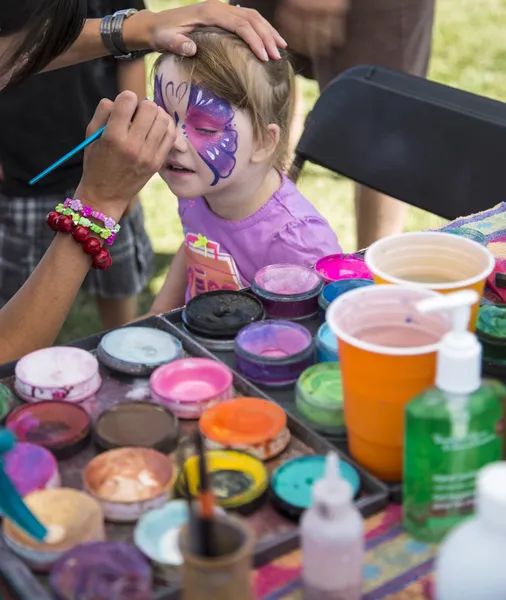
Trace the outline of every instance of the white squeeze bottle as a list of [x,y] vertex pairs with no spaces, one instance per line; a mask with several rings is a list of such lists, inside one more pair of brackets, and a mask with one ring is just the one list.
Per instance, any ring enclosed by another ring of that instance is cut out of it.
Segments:
[[486,466],[480,470],[477,477],[476,512],[475,516],[455,528],[443,542],[436,563],[436,600],[504,600],[506,596],[506,462],[496,462]]
[[332,452],[327,455],[324,477],[313,484],[313,506],[303,513],[300,527],[302,555],[303,600],[360,600],[362,596],[362,580],[364,556],[364,527],[363,518],[353,502],[353,491],[351,485],[339,475],[338,456]]

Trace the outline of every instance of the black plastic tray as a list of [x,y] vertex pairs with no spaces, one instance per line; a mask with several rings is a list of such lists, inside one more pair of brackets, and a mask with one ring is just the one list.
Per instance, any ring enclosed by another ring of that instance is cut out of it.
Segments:
[[[246,520],[258,518],[250,523],[255,530],[258,523],[263,524],[256,532],[263,537],[256,545],[254,553],[254,566],[261,566],[299,547],[298,526],[278,515],[269,502],[266,508],[260,509],[261,515],[256,513]],[[329,442],[298,420],[290,408],[290,397],[287,393],[281,405],[287,407],[288,425],[292,435],[292,442],[286,451],[281,455],[280,462],[302,453],[324,454],[335,448]],[[356,468],[361,478],[361,488],[355,503],[363,515],[368,516],[381,510],[388,504],[388,490],[384,484],[367,472],[348,457],[341,453],[341,457]],[[116,374],[101,364],[100,369],[103,381],[102,387],[96,395],[96,403],[98,410],[91,415],[94,420],[101,411],[118,401],[125,401],[129,387],[142,378]],[[167,318],[154,317],[135,323],[134,326],[152,327],[172,333],[181,340],[186,354],[222,360],[220,356],[215,356],[200,345],[175,324],[180,317],[180,311],[172,314]],[[63,485],[79,488],[81,484],[81,470],[97,452],[96,448],[91,444],[78,455],[66,461],[59,461]],[[26,590],[31,589],[30,582],[35,577],[23,569],[16,571],[15,566],[19,561],[11,554],[9,560],[0,565],[0,571],[9,582],[21,600],[34,600],[33,595],[27,594]],[[269,398],[265,393],[238,374],[234,372],[234,388],[239,395]],[[109,539],[132,543],[133,526],[107,523],[106,530]],[[175,600],[180,594],[179,576],[175,575],[174,581],[157,587],[155,598],[159,600]],[[68,345],[94,352],[106,331],[72,343]],[[15,363],[0,366],[0,377],[6,385],[12,385]],[[46,587],[48,578],[38,575],[36,579]],[[268,470],[275,468],[278,458],[267,464]],[[10,552],[0,543],[0,555]]]

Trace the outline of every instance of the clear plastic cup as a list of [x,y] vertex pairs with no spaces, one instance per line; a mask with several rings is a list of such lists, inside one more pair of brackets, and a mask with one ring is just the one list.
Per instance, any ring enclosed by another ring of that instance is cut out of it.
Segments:
[[389,285],[376,285],[349,291],[338,298],[327,308],[327,323],[337,337],[343,388],[344,410],[350,453],[363,466],[373,474],[386,481],[401,481],[404,431],[404,407],[413,397],[434,384],[435,378],[437,349],[442,336],[451,329],[450,317],[445,314],[419,314],[414,305],[420,300],[437,295],[435,292],[418,287]]
[[[470,239],[444,232],[412,232],[390,236],[373,243],[366,252],[365,261],[374,278],[374,283],[381,284],[418,285],[442,293],[449,293],[464,289],[473,289],[482,297],[487,278],[494,269],[495,259],[491,252],[482,245]],[[474,330],[479,306],[478,302],[473,310],[470,322],[470,330]]]

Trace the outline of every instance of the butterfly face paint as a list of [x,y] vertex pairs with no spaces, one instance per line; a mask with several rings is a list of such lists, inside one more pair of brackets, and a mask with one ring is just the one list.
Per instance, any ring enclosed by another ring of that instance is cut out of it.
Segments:
[[[237,149],[237,143],[238,135],[233,123],[235,114],[230,104],[224,99],[218,97],[206,88],[192,84],[188,93],[188,82],[182,82],[177,85],[172,81],[164,82],[164,74],[157,74],[155,78],[154,93],[155,102],[175,118],[176,127],[181,122],[183,134],[193,146],[201,159],[211,171],[214,176],[210,186],[215,186],[220,180],[228,178],[233,171],[236,164],[235,156]],[[175,107],[173,111],[168,105],[180,105],[179,112]],[[185,115],[184,122],[180,121],[184,110]]]
[[185,121],[182,127],[185,135],[197,151],[200,157],[213,173],[214,177],[211,185],[215,186],[220,179],[228,178],[233,171],[236,164],[235,156],[237,149],[238,134],[233,125],[234,112],[227,101],[214,95],[210,90],[192,84],[191,87]]

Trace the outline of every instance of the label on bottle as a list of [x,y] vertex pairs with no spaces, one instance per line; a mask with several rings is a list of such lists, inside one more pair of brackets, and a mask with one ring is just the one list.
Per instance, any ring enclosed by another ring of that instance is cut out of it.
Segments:
[[346,588],[346,589],[330,591],[326,590],[322,590],[313,586],[303,586],[303,600],[361,600],[362,596],[362,591],[361,586],[354,586]]
[[437,541],[452,528],[473,512],[477,471],[488,463],[500,460],[502,456],[502,438],[500,434],[502,419],[502,403],[498,401],[494,389],[485,386],[468,397],[459,398],[461,411],[453,410],[451,414],[448,409],[448,397],[438,390],[430,390],[410,404],[406,411],[406,438],[403,500],[404,504],[404,523],[410,532],[421,539]]

